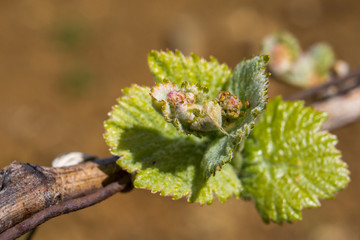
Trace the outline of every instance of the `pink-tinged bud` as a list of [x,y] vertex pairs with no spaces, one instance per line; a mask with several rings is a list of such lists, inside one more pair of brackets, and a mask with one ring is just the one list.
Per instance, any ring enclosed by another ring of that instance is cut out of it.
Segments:
[[238,118],[240,114],[242,106],[243,106],[242,102],[238,99],[237,95],[232,94],[228,91],[223,91],[219,92],[217,100],[218,100],[219,104],[222,109],[222,115],[227,119],[231,119]]
[[181,103],[194,104],[196,99],[196,98],[195,94],[191,93],[185,93],[181,91],[172,91],[167,94],[167,101],[173,106],[178,105],[176,104]]
[[185,103],[192,104],[194,104],[196,100],[196,95],[190,92],[188,93],[186,93]]
[[[152,98],[153,107],[160,113],[162,114],[167,122],[171,122],[179,131],[188,134],[193,134],[197,136],[202,136],[209,132],[218,130],[226,134],[227,134],[222,127],[222,108],[219,104],[217,99],[213,100],[209,100],[209,96],[207,94],[207,89],[201,86],[190,83],[184,82],[180,88],[174,84],[169,82],[165,82],[162,84],[158,84],[152,88],[150,94]],[[225,110],[228,111],[238,108],[237,111],[241,108],[241,101],[238,100],[236,95],[232,95],[228,92],[220,98],[228,109]]]
[[185,93],[184,93],[180,91],[172,91],[167,94],[167,100],[170,104],[170,105],[174,106],[178,103],[181,102],[183,103],[186,97]]
[[171,105],[168,101],[168,95],[172,92],[177,92],[180,90],[179,89],[176,85],[172,83],[167,82],[163,84],[158,84],[154,87],[151,90],[150,95],[152,98],[152,104],[155,109],[164,116],[165,120],[169,122],[173,121],[173,116],[171,109]]

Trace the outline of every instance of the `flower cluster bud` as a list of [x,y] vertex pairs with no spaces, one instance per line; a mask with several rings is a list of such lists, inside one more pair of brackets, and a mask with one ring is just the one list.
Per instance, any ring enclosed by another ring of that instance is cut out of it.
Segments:
[[218,102],[222,109],[221,113],[225,118],[230,119],[234,119],[239,117],[241,112],[241,109],[243,105],[241,101],[241,100],[238,99],[237,95],[232,94],[228,91],[220,91],[217,97]]
[[167,100],[172,107],[174,107],[179,104],[183,104],[185,103],[190,104],[194,104],[196,99],[196,97],[193,93],[189,92],[190,93],[185,93],[179,90],[174,90],[176,91],[172,91],[167,94]]
[[152,88],[150,94],[152,98],[154,108],[162,114],[166,121],[170,122],[181,132],[188,134],[203,135],[211,131],[219,130],[224,133],[227,134],[223,127],[223,121],[226,121],[226,126],[243,113],[242,110],[249,107],[249,101],[242,103],[237,96],[227,91],[221,91],[218,95],[216,99],[210,100],[205,87],[186,82],[185,82],[179,87],[174,84],[165,81],[163,84],[158,84]]

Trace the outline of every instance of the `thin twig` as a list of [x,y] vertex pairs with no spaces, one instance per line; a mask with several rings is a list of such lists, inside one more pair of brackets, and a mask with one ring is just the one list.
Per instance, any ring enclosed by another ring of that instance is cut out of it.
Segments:
[[286,98],[286,100],[295,100],[302,99],[319,111],[325,112],[329,113],[329,117],[323,126],[323,130],[333,130],[344,126],[356,121],[360,118],[360,69],[352,73],[340,78],[333,78],[331,81],[320,86],[305,90]]

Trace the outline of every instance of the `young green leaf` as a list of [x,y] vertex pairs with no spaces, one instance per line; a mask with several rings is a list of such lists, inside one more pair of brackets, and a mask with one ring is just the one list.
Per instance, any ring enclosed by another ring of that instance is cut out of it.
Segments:
[[349,172],[346,165],[340,158],[340,153],[335,147],[336,137],[324,131],[319,130],[326,118],[326,114],[317,112],[309,107],[304,108],[302,101],[292,102],[282,102],[281,98],[277,98],[269,102],[267,109],[245,143],[243,154],[243,164],[239,174],[244,188],[242,195],[246,198],[253,199],[261,215],[266,222],[273,221],[279,223],[286,221],[301,220],[301,209],[311,207],[319,207],[319,198],[332,198],[335,193],[343,189],[349,181]]
[[268,76],[265,72],[266,64],[269,60],[268,56],[257,56],[249,60],[244,60],[237,65],[232,76],[226,84],[224,89],[236,95],[244,103],[250,104],[250,106],[243,109],[242,113],[235,121],[231,122],[228,126],[224,126],[225,130],[229,132],[229,135],[215,141],[203,158],[202,164],[206,175],[215,174],[217,168],[221,168],[224,163],[229,162],[232,158],[234,149],[238,146],[241,146],[255,124],[256,117],[265,109],[267,98]]
[[159,192],[164,196],[172,196],[173,200],[187,196],[189,202],[212,203],[215,193],[219,199],[223,202],[233,195],[238,196],[242,188],[239,180],[232,166],[229,164],[224,165],[221,171],[218,171],[215,176],[207,178],[203,173],[201,165],[201,161],[211,144],[208,138],[198,138],[193,136],[179,135],[175,127],[167,122],[152,106],[151,96],[149,95],[150,89],[146,87],[141,87],[134,85],[132,88],[124,89],[125,96],[119,99],[117,104],[110,113],[110,119],[105,122],[106,132],[104,136],[112,154],[119,156],[118,164],[129,172],[135,173],[134,187],[150,189],[153,192]]
[[230,132],[238,137],[238,143],[241,143],[248,135],[255,124],[255,121],[258,115],[264,111],[268,97],[267,93],[268,87],[268,75],[265,71],[266,65],[269,60],[269,56],[257,56],[248,60],[244,60],[237,65],[231,78],[227,83],[225,87],[225,90],[237,95],[242,102],[246,102],[250,105],[237,120],[237,121],[227,128]]
[[205,152],[205,153],[201,162],[201,168],[203,169],[204,173],[203,173],[205,177],[209,177],[211,175],[216,175],[214,174],[218,171],[217,170],[221,169],[224,164],[231,161],[233,154],[234,145],[231,141],[229,136],[224,136],[221,138],[214,139]]
[[180,51],[173,52],[169,50],[165,52],[160,50],[160,52],[153,50],[148,56],[148,62],[150,69],[154,76],[156,82],[162,83],[164,79],[165,79],[179,86],[184,82],[197,83],[208,88],[209,88],[209,98],[215,98],[218,93],[223,87],[224,83],[231,77],[231,71],[226,64],[220,64],[215,58],[211,57],[209,62],[192,53],[189,57],[185,57]]

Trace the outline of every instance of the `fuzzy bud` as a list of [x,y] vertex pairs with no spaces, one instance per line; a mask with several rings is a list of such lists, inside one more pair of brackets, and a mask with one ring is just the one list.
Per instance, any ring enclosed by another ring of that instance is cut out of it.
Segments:
[[218,130],[222,131],[222,109],[217,100],[210,101],[207,93],[207,89],[201,86],[190,83],[184,82],[180,88],[170,82],[164,82],[164,84],[158,84],[151,89],[151,94],[153,103],[153,107],[164,116],[165,120],[172,123],[179,131],[188,134],[194,134],[198,136],[206,134],[206,132]]
[[234,119],[239,117],[243,106],[242,102],[238,99],[237,95],[232,94],[228,91],[220,91],[218,95],[217,99],[222,109],[222,115],[227,119]]

